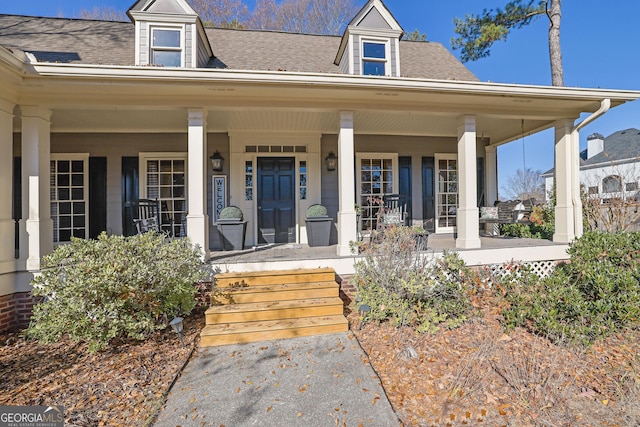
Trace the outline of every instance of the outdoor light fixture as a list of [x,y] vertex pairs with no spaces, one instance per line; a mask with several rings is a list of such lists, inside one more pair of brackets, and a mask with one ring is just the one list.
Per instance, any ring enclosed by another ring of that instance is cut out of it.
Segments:
[[180,338],[182,346],[184,349],[184,344],[182,335],[183,329],[183,318],[181,317],[175,317],[169,324],[172,328],[173,331],[177,333]]
[[210,156],[210,159],[213,171],[219,172],[223,170],[223,167],[224,159],[218,151],[216,150],[213,155]]
[[327,171],[335,171],[337,166],[337,156],[332,152],[334,151],[330,151],[329,155],[326,157],[325,162],[326,160]]
[[363,321],[362,321],[365,316],[371,311],[371,307],[368,305],[364,304],[359,306],[358,311],[361,319],[360,320],[359,330],[361,330],[362,329]]

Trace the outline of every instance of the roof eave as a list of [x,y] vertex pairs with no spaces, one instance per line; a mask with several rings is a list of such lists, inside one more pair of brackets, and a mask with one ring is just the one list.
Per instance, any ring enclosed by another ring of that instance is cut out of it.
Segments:
[[509,84],[490,82],[425,79],[398,77],[385,77],[301,72],[212,69],[188,69],[153,67],[119,66],[37,63],[32,63],[33,71],[30,76],[80,78],[105,78],[122,79],[129,78],[182,81],[245,81],[271,83],[311,84],[320,83],[332,85],[391,90],[396,89],[425,89],[472,94],[482,94],[502,96],[521,96],[571,98],[598,101],[609,98],[614,106],[640,98],[640,91],[630,90],[598,89]]

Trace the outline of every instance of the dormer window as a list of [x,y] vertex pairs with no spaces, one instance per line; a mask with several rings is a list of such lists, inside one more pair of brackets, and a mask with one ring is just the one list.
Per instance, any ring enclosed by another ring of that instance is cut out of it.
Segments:
[[400,39],[404,31],[400,26],[381,0],[368,0],[364,6],[346,27],[334,62],[339,68],[340,72],[353,75],[401,77],[400,64]]
[[362,75],[368,75],[383,76],[387,75],[387,65],[388,59],[387,50],[388,43],[375,41],[363,41],[362,46]]
[[182,43],[182,34],[180,28],[151,28],[151,44],[150,61],[152,65],[171,67],[181,67],[183,54]]

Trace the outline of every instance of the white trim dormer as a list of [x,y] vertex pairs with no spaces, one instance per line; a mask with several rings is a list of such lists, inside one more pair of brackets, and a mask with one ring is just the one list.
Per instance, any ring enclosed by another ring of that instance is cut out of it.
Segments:
[[[359,75],[380,75],[396,77],[400,76],[400,56],[399,41],[404,32],[402,28],[381,0],[369,0],[365,6],[360,10],[348,25],[343,35],[339,49],[334,62],[345,73]],[[385,68],[383,74],[380,67],[375,67],[376,63],[385,64]],[[365,56],[365,47],[367,51]]]
[[[202,68],[206,66],[213,53],[202,22],[194,10],[183,0],[138,0],[127,13],[130,18],[135,24],[135,64],[141,66],[164,66],[190,68]],[[175,36],[171,34],[175,31]]]

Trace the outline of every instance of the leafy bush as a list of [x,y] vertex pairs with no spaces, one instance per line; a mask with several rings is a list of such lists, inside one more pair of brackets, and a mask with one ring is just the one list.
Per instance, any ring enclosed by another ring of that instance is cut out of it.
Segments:
[[314,204],[309,207],[306,212],[306,216],[307,218],[318,217],[326,217],[328,216],[328,212],[325,206],[318,204]]
[[550,203],[544,206],[536,206],[530,216],[530,224],[524,224],[519,223],[511,224],[501,224],[501,235],[523,238],[552,239],[555,229],[555,223],[553,207]]
[[243,220],[243,213],[241,209],[235,206],[227,206],[221,210],[219,215],[219,219],[232,219]]
[[613,234],[590,232],[574,242],[569,249],[570,262],[557,267],[546,280],[511,281],[501,284],[508,306],[503,312],[506,326],[526,326],[542,334],[558,340],[565,338],[577,343],[590,344],[596,339],[640,322],[640,233],[621,233]]
[[194,284],[205,279],[206,274],[200,260],[201,253],[199,248],[194,248],[187,239],[177,239],[169,242],[160,234],[151,232],[129,237],[100,235],[97,240],[72,239],[72,244],[59,246],[53,253],[43,258],[42,263],[43,272],[33,280],[33,296],[43,297],[43,301],[34,307],[32,320],[26,334],[45,342],[54,342],[67,332],[74,341],[85,341],[89,343],[89,352],[104,348],[114,338],[130,338],[143,339],[155,330],[165,328],[168,320],[179,314],[189,314],[196,304]]
[[456,253],[447,253],[440,259],[436,260],[418,252],[416,248],[415,232],[408,227],[389,227],[380,242],[369,246],[363,251],[364,259],[356,264],[356,273],[352,279],[358,286],[357,297],[358,304],[365,304],[371,307],[371,311],[365,317],[364,321],[388,321],[397,326],[407,325],[416,327],[419,332],[433,332],[442,324],[451,328],[459,326],[466,318],[471,308],[467,293],[472,285],[474,276]]

